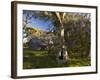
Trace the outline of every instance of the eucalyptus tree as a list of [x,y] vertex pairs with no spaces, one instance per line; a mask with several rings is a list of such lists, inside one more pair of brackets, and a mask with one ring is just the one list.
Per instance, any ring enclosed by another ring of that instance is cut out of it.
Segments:
[[[23,17],[24,21],[24,27],[22,28],[26,29],[27,25],[31,23],[31,19],[33,18],[38,19],[45,22],[49,22],[48,27],[49,25],[48,31],[55,34],[57,36],[56,40],[53,41],[56,43],[58,42],[59,43],[59,47],[57,51],[60,51],[56,53],[58,54],[56,55],[58,55],[57,58],[63,60],[64,62],[68,60],[69,59],[68,52],[66,48],[67,47],[66,45],[66,41],[67,41],[69,40],[65,40],[67,35],[68,39],[70,34],[73,35],[77,33],[78,33],[76,29],[77,29],[79,28],[79,30],[81,30],[82,25],[83,27],[85,26],[86,28],[86,23],[83,22],[86,21],[86,20],[90,22],[90,15],[88,14],[79,13],[63,12],[58,12],[42,11],[31,11],[27,10],[29,11],[26,10],[24,13],[24,19]],[[26,32],[29,36],[31,34],[26,31]],[[78,28],[75,28],[78,26],[76,25],[80,25],[78,27]],[[80,22],[77,24],[77,23],[79,20]],[[57,49],[56,46],[54,47]],[[69,27],[70,29],[70,30],[68,29]],[[88,23],[87,24],[88,26]]]
[[[57,41],[59,41],[60,51],[59,49],[60,53],[58,53],[61,59],[64,60],[62,59],[68,60],[68,57],[67,50],[65,50],[65,46],[64,42],[65,44],[64,33],[64,25],[66,13],[64,12],[56,12],[42,11],[27,11],[25,12],[24,13],[25,17],[24,15],[24,21],[25,25],[24,23],[24,28],[25,30],[27,26],[30,22],[30,19],[33,18],[38,19],[43,21],[47,21],[52,22],[47,26],[50,26],[49,31],[50,32],[54,32],[52,33],[57,34],[55,35],[59,37]],[[51,28],[52,26],[52,30]]]

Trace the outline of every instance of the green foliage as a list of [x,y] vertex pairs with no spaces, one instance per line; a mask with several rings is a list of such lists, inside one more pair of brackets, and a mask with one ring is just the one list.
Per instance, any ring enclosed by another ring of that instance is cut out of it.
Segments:
[[[48,46],[48,51],[34,51],[27,49],[29,50],[24,49],[24,63],[23,67],[26,68],[33,68],[56,67],[61,67],[80,66],[86,66],[90,65],[90,54],[91,38],[91,29],[90,14],[88,13],[69,13],[69,12],[65,14],[64,19],[63,16],[64,12],[58,12],[62,23],[60,23],[56,14],[56,12],[39,11],[30,11],[27,15],[26,20],[26,24],[30,24],[27,22],[33,17],[40,20],[47,21],[51,21],[51,26],[53,26],[53,29],[48,32],[50,33],[43,33],[45,34],[40,37],[47,38],[45,37],[49,35],[50,38],[53,42],[53,44],[52,45],[48,43],[47,48]],[[58,64],[56,60],[55,53],[58,53],[59,49],[63,44],[64,43],[65,46],[67,51],[70,58],[70,59],[71,60],[66,63],[62,64]],[[62,39],[61,34],[61,28],[63,24],[64,32],[64,39]],[[29,37],[31,35],[25,28],[25,34],[26,32]],[[51,37],[50,34],[53,34]],[[23,26],[27,27],[26,25]],[[47,40],[48,42],[49,40],[49,39]],[[63,40],[65,41],[63,42],[62,40]],[[45,40],[46,42],[46,39],[44,39]],[[30,13],[30,17],[29,15]],[[32,36],[33,38],[33,35]]]
[[90,53],[90,46],[91,40],[90,42],[91,38],[90,40],[91,36],[91,34],[90,33],[91,31],[90,28],[91,30],[90,25],[90,21],[86,19],[80,19],[82,20],[73,21],[73,20],[66,23],[65,26],[65,34],[68,34],[66,35],[65,36],[65,40],[66,42],[65,43],[67,47],[68,51],[70,54],[71,55],[72,53],[74,57],[75,56],[77,55],[79,57],[88,57]]

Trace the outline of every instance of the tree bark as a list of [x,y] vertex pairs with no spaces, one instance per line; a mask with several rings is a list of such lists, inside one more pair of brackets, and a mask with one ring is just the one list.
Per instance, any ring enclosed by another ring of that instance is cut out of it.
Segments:
[[64,42],[65,44],[64,33],[64,25],[63,24],[65,13],[63,13],[62,17],[59,12],[56,12],[56,14],[60,23],[61,28],[60,31],[61,43],[61,55],[60,59],[66,59],[63,61],[67,60],[66,61],[68,60],[68,54],[66,49],[65,51],[65,46]]

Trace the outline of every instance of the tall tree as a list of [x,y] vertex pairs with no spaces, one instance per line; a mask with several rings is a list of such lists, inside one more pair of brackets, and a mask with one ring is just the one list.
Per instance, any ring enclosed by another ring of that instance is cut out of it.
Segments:
[[52,31],[57,34],[59,36],[60,40],[60,49],[61,47],[60,51],[60,55],[58,56],[63,55],[61,56],[63,60],[64,59],[67,60],[68,59],[68,55],[66,50],[65,52],[65,45],[64,32],[64,25],[66,13],[62,12],[54,12],[40,11],[36,12],[38,11],[35,12],[34,10],[32,14],[32,11],[25,11],[27,12],[23,15],[25,15],[24,22],[25,22],[24,26],[25,30],[27,26],[26,26],[29,22],[31,18],[36,18],[37,20],[37,18],[41,20],[47,21],[51,21],[52,25],[51,26],[53,25],[53,28],[50,30],[54,30]]
[[[57,12],[41,11],[25,11],[27,12],[23,15],[27,15],[24,22],[25,22],[25,25],[30,23],[30,19],[33,18],[41,20],[46,22],[49,21],[52,23],[47,26],[50,26],[49,31],[49,32],[53,32],[57,36],[59,37],[57,41],[55,41],[55,42],[59,41],[60,43],[60,53],[61,59],[64,59],[65,56],[65,61],[69,59],[67,52],[69,52],[65,49],[66,45],[66,44],[65,40],[66,36],[69,38],[70,38],[70,34],[71,35],[73,36],[71,37],[72,38],[67,40],[66,41],[70,41],[71,42],[72,40],[70,40],[72,39],[76,36],[73,35],[78,34],[82,33],[81,34],[80,37],[81,39],[81,35],[83,37],[84,34],[82,32],[85,32],[81,30],[84,28],[81,28],[85,26],[87,30],[88,26],[86,26],[86,21],[85,23],[83,22],[87,20],[89,23],[90,21],[89,22],[90,18],[90,14],[80,13],[72,13],[68,12],[70,13],[66,12],[68,13],[62,12]],[[78,38],[77,37],[74,39],[73,42],[77,41],[80,39]],[[84,40],[83,38],[80,40],[82,43],[83,44],[82,40]],[[88,22],[87,25],[89,24]],[[26,27],[28,26],[23,26]],[[65,33],[66,35],[64,35]],[[73,44],[72,42],[71,44]]]
[[64,13],[56,12],[56,15],[59,21],[60,25],[60,31],[61,43],[62,43],[61,46],[61,51],[60,55],[61,53],[60,59],[64,59],[65,61],[64,62],[69,59],[68,54],[66,49],[65,51],[65,45],[64,32],[64,27],[65,17],[66,13],[62,12]]

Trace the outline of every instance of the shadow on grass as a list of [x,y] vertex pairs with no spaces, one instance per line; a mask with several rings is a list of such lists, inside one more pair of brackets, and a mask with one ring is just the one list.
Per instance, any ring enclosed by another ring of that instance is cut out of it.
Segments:
[[84,66],[89,66],[90,64],[90,60],[84,59],[72,59],[66,63],[60,64],[57,63],[55,56],[49,55],[47,54],[49,54],[48,51],[42,50],[40,50],[36,51],[25,48],[23,50],[23,56],[24,54],[23,59],[23,69],[29,69],[44,68],[48,68],[63,67],[69,67]]

